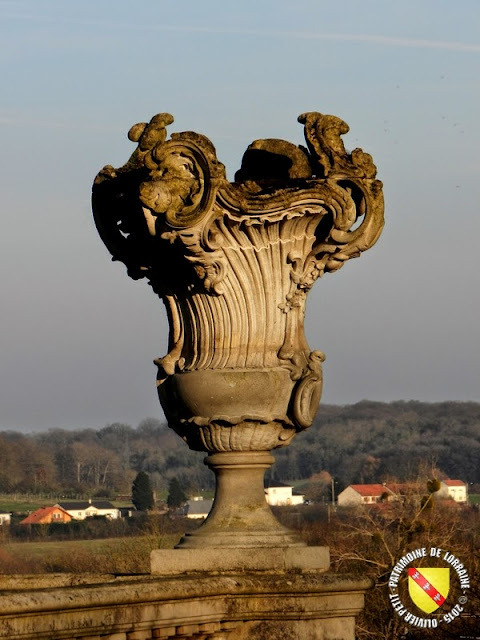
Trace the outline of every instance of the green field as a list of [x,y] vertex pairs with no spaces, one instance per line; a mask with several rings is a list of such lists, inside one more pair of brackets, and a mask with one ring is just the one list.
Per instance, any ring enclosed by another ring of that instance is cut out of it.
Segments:
[[[126,538],[110,538],[105,539],[62,541],[52,541],[46,540],[30,542],[10,542],[2,545],[2,549],[6,552],[16,557],[22,557],[36,559],[42,559],[48,556],[52,557],[59,554],[67,555],[71,555],[81,551],[87,551],[92,554],[107,553],[113,553],[120,547]],[[132,545],[139,541],[139,537],[133,537],[129,539]]]
[[0,573],[20,574],[65,572],[70,573],[138,573],[149,572],[151,550],[157,548],[172,548],[179,540],[179,534],[150,534],[141,536],[88,540],[62,541],[8,542],[0,546]]
[[0,495],[0,511],[17,513],[24,513],[33,511],[41,507],[55,504],[58,500],[53,501],[46,498],[26,498],[22,496],[15,498],[10,495]]

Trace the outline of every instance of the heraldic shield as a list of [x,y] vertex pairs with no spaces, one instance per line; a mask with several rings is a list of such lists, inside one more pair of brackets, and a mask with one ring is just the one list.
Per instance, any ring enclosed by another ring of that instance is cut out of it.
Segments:
[[410,598],[418,608],[428,614],[432,613],[444,603],[448,595],[450,586],[450,568],[430,568],[423,567],[419,568],[408,568],[408,587]]

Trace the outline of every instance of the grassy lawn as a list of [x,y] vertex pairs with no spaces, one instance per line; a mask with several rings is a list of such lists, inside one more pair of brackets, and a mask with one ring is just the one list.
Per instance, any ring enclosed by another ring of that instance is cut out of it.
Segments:
[[480,504],[480,494],[471,494],[471,492],[468,496],[468,502],[471,504]]
[[128,573],[149,572],[149,552],[155,548],[172,548],[179,540],[179,534],[147,534],[142,536],[86,540],[51,541],[47,540],[28,542],[8,542],[1,545],[0,554],[0,573],[18,574],[59,572],[78,573]]
[[[2,545],[3,550],[15,557],[22,557],[26,558],[39,559],[58,554],[67,555],[71,555],[81,551],[87,551],[92,554],[100,553],[111,552],[117,549],[126,538],[110,538],[108,539],[53,541],[48,540],[29,542],[11,542]],[[133,537],[130,539],[133,545],[139,538]]]
[[0,495],[0,511],[24,513],[28,511],[34,511],[39,508],[45,506],[53,505],[55,502],[46,498],[37,498],[39,499],[31,498],[28,499],[19,495],[17,499],[10,495]]

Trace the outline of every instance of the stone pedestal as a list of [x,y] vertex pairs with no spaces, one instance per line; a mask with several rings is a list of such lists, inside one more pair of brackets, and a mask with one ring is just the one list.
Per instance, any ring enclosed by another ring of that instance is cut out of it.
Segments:
[[294,533],[279,524],[266,501],[264,490],[264,475],[275,459],[266,451],[252,451],[238,452],[230,451],[211,455],[206,458],[206,463],[216,475],[216,491],[213,507],[205,523],[197,530],[184,536],[178,546],[182,548],[209,548],[232,549],[286,547],[291,546],[304,546]]
[[238,548],[203,548],[199,549],[182,547],[175,549],[159,549],[151,552],[151,574],[166,576],[176,575],[180,572],[203,572],[218,573],[241,571],[274,573],[281,575],[286,571],[322,573],[330,568],[330,556],[328,547],[313,547],[303,546],[277,547],[273,546],[269,548],[262,547]]

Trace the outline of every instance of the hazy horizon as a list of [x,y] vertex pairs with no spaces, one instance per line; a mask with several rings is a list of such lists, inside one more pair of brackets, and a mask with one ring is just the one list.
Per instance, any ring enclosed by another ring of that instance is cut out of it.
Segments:
[[[0,434],[5,433],[19,433],[25,435],[37,435],[42,433],[68,431],[89,431],[87,430],[99,431],[114,424],[124,424],[136,430],[145,422],[155,420],[169,429],[168,424],[162,411],[160,416],[146,416],[142,418],[136,423],[131,423],[119,421],[109,421],[101,425],[73,425],[66,427],[54,427],[38,428],[32,427],[28,429],[16,428],[0,428]],[[329,403],[321,402],[319,408],[320,414],[322,407],[330,407],[341,408],[352,407],[366,403],[371,403],[383,405],[418,403],[430,406],[440,404],[459,404],[463,406],[467,404],[480,405],[480,402],[470,401],[445,400],[434,402],[429,402],[414,400],[372,401],[364,398],[353,403]],[[319,425],[314,421],[312,429]],[[299,432],[300,439],[303,432]]]

